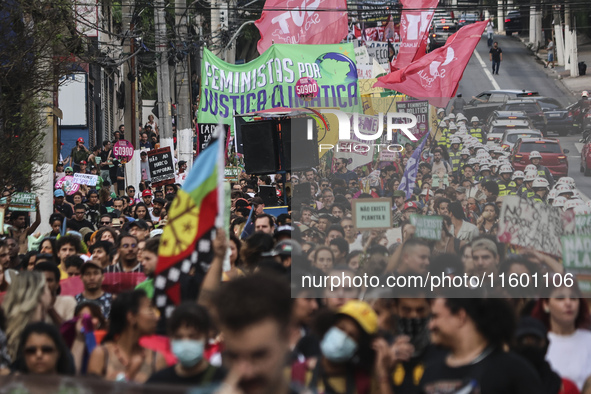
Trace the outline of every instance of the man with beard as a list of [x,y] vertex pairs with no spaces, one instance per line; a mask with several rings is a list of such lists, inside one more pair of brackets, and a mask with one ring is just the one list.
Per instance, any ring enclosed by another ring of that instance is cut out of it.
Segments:
[[152,221],[152,222],[156,224],[160,222],[161,218],[162,211],[167,201],[162,198],[155,198],[153,202],[153,206],[149,211]]
[[83,292],[76,295],[75,297],[77,304],[89,301],[99,305],[105,319],[109,318],[110,311],[113,298],[112,294],[103,291],[101,287],[104,279],[104,275],[100,263],[92,260],[87,260],[80,268],[81,278],[84,288]]
[[[450,394],[455,393],[472,394],[503,393],[538,394],[543,392],[542,384],[534,369],[524,360],[512,352],[504,352],[503,345],[510,342],[514,326],[514,312],[506,300],[497,298],[436,298],[431,305],[431,319],[429,323],[432,343],[445,348],[447,352],[428,361],[420,383],[421,392],[427,394]],[[473,289],[469,294],[460,294],[456,291],[452,296],[457,297],[461,296],[478,297]]]
[[91,190],[88,194],[88,200],[86,204],[86,219],[92,223],[98,228],[100,220],[101,215],[107,214],[107,209],[100,204],[98,192],[95,190]]
[[229,370],[226,386],[226,392],[249,394],[288,394],[297,392],[289,388],[289,382],[284,372],[285,363],[289,352],[289,329],[292,316],[292,302],[289,283],[261,273],[229,281],[214,297],[219,326],[224,336],[224,344],[225,364]]
[[107,267],[106,272],[112,273],[115,272],[143,272],[142,265],[138,261],[138,241],[135,236],[128,234],[122,234],[119,238],[117,245],[119,258],[116,264]]
[[[420,392],[418,384],[425,368],[426,362],[440,353],[442,350],[430,344],[429,336],[428,323],[431,309],[429,300],[425,298],[394,298],[397,319],[396,323],[398,336],[391,348],[391,354],[395,360],[393,371],[391,375],[392,388],[394,393],[412,394]],[[416,294],[410,294],[411,290],[407,290],[404,295],[412,297],[416,296],[421,297],[425,295],[416,290]]]
[[526,316],[521,318],[516,329],[512,345],[512,350],[527,360],[534,367],[543,383],[544,390],[542,393],[550,394],[565,393],[572,393],[579,392],[574,382],[560,377],[557,373],[552,370],[550,365],[545,359],[549,344],[546,327],[542,322],[530,316]]

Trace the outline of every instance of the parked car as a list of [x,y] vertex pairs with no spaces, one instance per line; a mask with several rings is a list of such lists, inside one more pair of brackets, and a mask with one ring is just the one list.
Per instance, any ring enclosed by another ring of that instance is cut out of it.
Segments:
[[449,37],[457,31],[457,24],[450,22],[444,23],[436,23],[434,24],[429,37],[429,50],[433,50],[444,45]]
[[507,130],[524,129],[530,129],[533,127],[529,121],[530,120],[497,120],[488,125],[487,140],[487,145],[493,145],[500,144],[502,138],[504,134]]
[[517,9],[513,11],[509,11],[506,16],[504,22],[506,35],[511,36],[515,32],[519,32],[523,30],[523,26],[521,14]]
[[536,100],[532,99],[516,99],[514,100],[508,100],[501,108],[501,110],[514,111],[523,111],[529,116],[532,121],[535,128],[540,130],[545,133],[547,124],[546,116],[542,109],[540,105]]
[[561,148],[559,140],[548,138],[523,138],[518,140],[514,146],[510,156],[510,160],[515,170],[523,171],[526,165],[530,164],[529,155],[532,151],[538,151],[542,157],[541,164],[547,167],[556,179],[568,175],[568,160],[566,155],[570,150]]
[[486,130],[488,130],[488,125],[492,124],[493,121],[498,120],[524,120],[531,121],[526,113],[522,111],[504,111],[496,110],[491,113],[486,121]]
[[465,12],[460,15],[460,16],[457,24],[459,29],[460,28],[468,24],[472,24],[481,20],[479,13],[475,12]]
[[545,115],[547,120],[547,131],[557,132],[559,135],[564,136],[574,129],[574,119],[572,111],[567,107],[565,108],[559,101],[554,98],[550,97],[537,96],[528,98],[537,101]]
[[498,110],[504,105],[506,101],[512,99],[525,98],[539,95],[537,91],[517,90],[489,90],[481,93],[476,96],[466,104],[463,111],[464,115],[470,119],[472,116],[476,116],[480,119],[487,119],[488,117],[493,111]]
[[543,138],[542,134],[539,130],[529,129],[507,129],[503,135],[500,142],[502,149],[510,151],[518,140],[518,139],[523,138]]

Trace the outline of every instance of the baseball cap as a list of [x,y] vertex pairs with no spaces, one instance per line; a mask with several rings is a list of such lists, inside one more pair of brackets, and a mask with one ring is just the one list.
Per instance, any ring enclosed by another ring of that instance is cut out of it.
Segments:
[[265,256],[290,256],[295,255],[300,256],[302,253],[302,249],[300,245],[295,241],[289,240],[285,240],[278,243],[271,251],[265,252],[260,255]]
[[456,188],[456,192],[461,194],[466,193],[466,188],[461,186]]
[[151,190],[152,189],[145,189],[142,193],[142,197],[148,196],[152,196],[153,194]]
[[81,142],[84,143],[85,142],[83,138],[81,137],[77,139],[77,142]]
[[57,164],[57,166],[63,166],[64,165],[62,161],[58,161]]
[[147,230],[149,228],[145,220],[141,219],[139,219],[130,223],[128,227],[131,228],[136,226],[143,230]]
[[350,317],[358,323],[367,334],[372,335],[376,333],[378,328],[378,318],[375,312],[367,302],[356,300],[349,301],[338,310],[338,314]]
[[394,191],[392,195],[394,196],[392,197],[406,197],[406,193],[402,190],[398,190]]
[[160,204],[164,206],[166,204],[166,200],[162,198],[156,198],[153,200],[153,204]]
[[65,197],[64,191],[60,189],[54,191],[54,197]]
[[517,327],[515,331],[515,338],[518,339],[526,335],[533,335],[539,338],[546,339],[547,337],[547,330],[543,323],[539,320],[533,317],[529,316],[525,316],[520,319],[518,323]]
[[83,161],[80,162],[80,164],[85,164],[86,166],[87,162],[83,160]]
[[91,268],[97,268],[102,270],[102,269],[101,265],[97,262],[91,259],[88,259],[82,264],[80,268],[80,272],[81,274],[85,272],[86,269]]
[[291,234],[294,228],[290,225],[284,225],[276,228],[275,233],[276,236],[284,234],[287,235],[291,236]]
[[498,256],[498,249],[496,243],[489,239],[483,238],[475,241],[471,243],[472,250],[473,252],[477,250],[487,250]]
[[415,209],[418,210],[419,208],[419,207],[417,203],[418,202],[410,201],[404,204],[403,210],[411,209]]
[[156,237],[157,236],[162,235],[164,230],[159,228],[160,229],[155,229],[150,232],[150,238]]
[[73,172],[73,168],[69,166],[64,169],[65,172],[69,171]]

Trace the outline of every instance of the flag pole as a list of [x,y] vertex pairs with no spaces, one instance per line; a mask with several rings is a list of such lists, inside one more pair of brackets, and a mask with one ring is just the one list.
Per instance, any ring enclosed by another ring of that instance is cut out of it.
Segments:
[[226,213],[224,208],[225,206],[225,194],[224,183],[225,179],[224,175],[225,163],[225,133],[223,124],[219,123],[215,130],[215,136],[217,139],[217,165],[218,169],[217,174],[217,193],[218,211],[215,222],[216,228],[225,228],[225,217]]

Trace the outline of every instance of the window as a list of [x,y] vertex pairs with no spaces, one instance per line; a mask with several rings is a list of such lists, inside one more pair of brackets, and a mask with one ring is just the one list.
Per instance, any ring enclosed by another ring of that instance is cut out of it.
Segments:
[[523,111],[527,113],[535,113],[540,111],[540,110],[537,104],[531,103],[522,103],[518,104],[508,104],[506,109],[509,110],[519,111]]
[[526,143],[522,143],[520,148],[520,152],[528,153],[533,151],[537,151],[541,153],[562,153],[560,146],[556,143],[548,142],[534,143],[536,142],[530,142]]
[[507,136],[506,141],[511,143],[515,143],[519,138],[533,138],[541,136],[541,134],[539,133],[519,133],[517,134],[511,134]]
[[507,99],[507,95],[503,94],[492,94],[490,97],[489,102],[495,102],[502,103],[506,101]]

